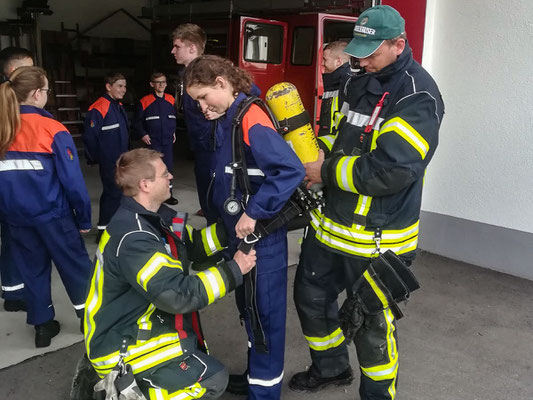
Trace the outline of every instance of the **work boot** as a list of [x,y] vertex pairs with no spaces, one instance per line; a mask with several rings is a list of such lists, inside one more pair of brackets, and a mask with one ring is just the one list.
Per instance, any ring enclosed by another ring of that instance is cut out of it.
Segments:
[[86,354],[84,355],[77,364],[76,371],[72,384],[70,395],[70,400],[92,400],[94,397],[94,387],[99,380],[99,378],[91,364]]
[[230,374],[228,384],[226,388],[226,391],[233,394],[247,396],[248,394],[248,385],[249,387],[247,376],[247,372],[240,375],[234,374]]
[[289,382],[289,388],[294,391],[301,392],[317,392],[330,385],[342,386],[351,384],[353,380],[353,375],[351,367],[350,367],[340,374],[334,377],[326,378],[321,377],[312,364],[309,370],[295,374]]
[[3,306],[5,311],[9,312],[26,311],[27,311],[27,306],[25,301],[23,300],[5,300]]
[[56,336],[57,336],[60,331],[60,325],[58,321],[54,320],[51,320],[47,322],[39,325],[34,326],[36,332],[35,335],[35,344],[37,348],[48,347],[51,343],[51,339]]
[[175,197],[171,196],[166,200],[164,202],[165,204],[170,205],[176,205],[180,202]]

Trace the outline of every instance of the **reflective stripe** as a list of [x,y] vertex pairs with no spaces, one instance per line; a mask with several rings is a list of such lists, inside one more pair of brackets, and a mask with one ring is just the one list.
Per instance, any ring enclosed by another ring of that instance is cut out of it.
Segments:
[[42,170],[44,169],[41,161],[37,160],[25,159],[11,159],[9,160],[4,160],[0,161],[0,172],[6,171],[17,170]]
[[281,383],[282,380],[284,375],[284,371],[282,371],[281,375],[271,380],[265,380],[253,378],[250,378],[249,374],[247,377],[249,385],[256,385],[266,387],[271,387]]
[[[359,196],[357,205],[354,212],[355,215],[354,220],[356,220],[357,216],[361,216],[366,217],[368,214],[372,201],[372,197],[368,196],[365,196],[360,194]],[[355,228],[358,229],[364,229],[364,225],[357,224]]]
[[[351,124],[351,125],[359,127],[363,127],[367,125],[368,124],[370,120],[370,116],[369,115],[361,114],[351,110],[349,110],[347,114],[346,114],[343,109],[343,114],[347,115],[347,123]],[[383,118],[378,118],[374,126],[375,129],[379,129],[379,128],[381,124],[384,120]]]
[[73,305],[73,308],[76,310],[81,310],[85,308],[85,304],[83,303],[84,304]]
[[150,117],[146,117],[145,119],[146,121],[153,120],[157,120],[161,118],[158,116],[148,116]]
[[216,234],[216,224],[214,224],[206,228],[201,231],[204,248],[206,255],[210,256],[223,248],[220,243]]
[[378,297],[384,308],[388,308],[389,307],[389,303],[388,302],[387,297],[379,287],[373,278],[369,273],[367,269],[363,274],[364,277],[368,283],[369,283],[377,297]]
[[176,119],[176,116],[174,115],[168,115],[168,118],[175,119]]
[[195,384],[187,387],[181,390],[168,394],[168,400],[180,400],[197,399],[202,397],[206,393],[206,388],[202,387],[198,381]]
[[103,131],[105,130],[109,130],[117,128],[120,126],[119,123],[116,123],[116,124],[104,126],[102,126],[101,130]]
[[6,292],[13,292],[19,290],[24,289],[24,284],[22,283],[14,286],[1,286],[1,289]]
[[332,135],[324,135],[326,136],[321,136],[317,138],[317,139],[322,141],[331,152],[331,150],[335,141],[336,136]]
[[148,390],[149,394],[149,400],[166,400],[163,392],[167,393],[166,392],[166,390],[162,390],[164,389],[150,387]]
[[140,330],[151,331],[152,327],[152,323],[150,319],[151,315],[155,311],[156,307],[152,304],[150,304],[147,309],[140,318],[139,317],[137,321],[138,329]]
[[[248,175],[251,176],[265,176],[265,175],[262,170],[254,168],[248,168],[247,171]],[[232,174],[233,174],[233,170],[230,166],[226,166],[225,169],[225,173]]]
[[197,276],[201,279],[203,283],[208,296],[208,304],[212,303],[216,300],[226,295],[226,288],[223,280],[219,270],[215,266],[208,269],[197,274]]
[[[349,227],[339,224],[326,217],[318,210],[311,211],[311,225],[316,231],[315,236],[317,240],[326,245],[342,252],[368,258],[375,257],[375,244],[373,240],[374,232],[366,230],[359,225],[355,224]],[[397,254],[402,254],[416,249],[418,240],[419,221],[402,230],[383,230],[382,235],[381,248],[384,250],[391,249]]]
[[339,93],[339,89],[332,91],[324,91],[322,97],[322,99],[327,99],[333,97],[338,97]]
[[163,363],[174,358],[181,356],[183,353],[181,346],[178,342],[177,346],[173,345],[160,349],[138,358],[130,360],[126,358],[126,362],[131,365],[134,374],[140,373]]
[[380,136],[385,133],[390,132],[394,132],[403,138],[410,144],[414,147],[417,152],[420,153],[422,159],[426,159],[425,158],[429,149],[429,145],[425,139],[408,123],[400,117],[395,117],[385,123],[385,124],[381,129],[379,133]]
[[333,333],[324,337],[311,337],[305,336],[306,339],[310,348],[317,351],[323,351],[327,350],[331,348],[337,347],[345,341],[345,338],[341,329],[337,328]]
[[156,252],[139,271],[137,275],[137,283],[147,292],[147,286],[152,277],[156,275],[162,267],[175,268],[182,269],[180,261],[176,260],[165,254],[158,252]]
[[339,159],[336,166],[336,182],[338,187],[342,190],[354,193],[359,193],[355,187],[353,178],[354,176],[354,165],[356,160],[360,156],[344,156]]

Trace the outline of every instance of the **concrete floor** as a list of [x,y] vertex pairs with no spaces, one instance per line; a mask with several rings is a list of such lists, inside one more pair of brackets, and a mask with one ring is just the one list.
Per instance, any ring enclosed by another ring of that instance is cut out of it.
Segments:
[[[402,309],[406,317],[399,321],[400,363],[400,375],[397,400],[533,400],[532,372],[533,358],[533,315],[529,303],[533,297],[533,282],[491,271],[421,251],[413,268],[423,286]],[[77,330],[77,321],[57,275],[53,277],[54,301],[57,317],[62,325],[62,331],[49,348],[39,351],[33,348],[33,329],[24,323],[25,314],[0,312],[0,398],[13,400],[44,399],[67,399],[76,363],[83,353],[82,337]],[[233,296],[229,295],[201,312],[204,328],[212,355],[224,362],[232,373],[241,373],[245,367],[246,341],[244,330],[239,324]],[[333,387],[312,395],[292,392],[288,389],[287,382],[290,377],[310,364],[308,349],[300,329],[292,297],[292,283],[296,269],[293,264],[289,269],[288,312],[284,386],[282,394],[284,399],[359,399],[356,383],[346,388]],[[176,163],[175,193],[180,200],[179,209],[191,213],[190,223],[201,228],[204,219],[192,215],[198,208],[191,163]],[[97,168],[84,168],[86,179],[93,204],[93,222],[97,217],[97,202],[100,192]],[[300,232],[294,232],[289,236],[290,264],[298,262]],[[94,231],[85,237],[89,255],[94,256]],[[355,350],[351,345],[352,365],[357,372]],[[233,400],[240,397],[225,394],[222,399]]]

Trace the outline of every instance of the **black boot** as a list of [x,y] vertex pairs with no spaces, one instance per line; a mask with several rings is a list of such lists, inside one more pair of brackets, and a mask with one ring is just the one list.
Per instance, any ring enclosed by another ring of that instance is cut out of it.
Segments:
[[177,205],[179,203],[178,199],[177,199],[171,195],[168,199],[164,201],[165,204],[170,205]]
[[70,400],[92,400],[94,393],[94,386],[99,380],[99,378],[91,364],[86,354],[85,354],[82,359],[78,362],[75,375],[72,384],[70,395]]
[[25,301],[23,300],[5,300],[3,306],[5,311],[9,312],[26,311],[27,311],[27,306]]
[[51,320],[45,323],[35,326],[35,344],[37,348],[48,347],[51,343],[51,339],[56,336],[57,336],[60,331],[60,325],[58,321],[54,320]]
[[289,389],[300,392],[314,392],[319,391],[330,385],[342,386],[345,385],[350,385],[353,380],[353,375],[351,367],[350,367],[340,374],[334,377],[326,378],[321,377],[312,365],[309,370],[295,374],[289,382]]
[[228,392],[237,395],[248,395],[248,385],[247,372],[240,375],[236,375],[230,374],[229,377],[229,381],[226,390]]

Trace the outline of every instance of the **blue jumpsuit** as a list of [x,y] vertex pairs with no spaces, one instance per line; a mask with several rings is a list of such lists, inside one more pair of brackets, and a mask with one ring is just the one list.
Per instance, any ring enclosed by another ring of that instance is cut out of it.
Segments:
[[114,180],[115,164],[120,155],[128,150],[129,137],[128,132],[128,121],[126,113],[121,103],[105,94],[90,106],[85,120],[83,140],[84,140],[86,158],[89,164],[99,164],[99,168],[103,189],[100,199],[98,229],[104,230],[112,216],[119,207],[122,194]]
[[27,323],[38,325],[54,319],[50,284],[52,259],[55,264],[78,316],[83,314],[85,298],[91,264],[79,229],[91,229],[91,214],[90,201],[80,167],[75,145],[69,132],[62,124],[52,119],[51,115],[42,109],[23,105],[21,109],[21,127],[0,165],[0,220],[9,226],[12,254],[18,265],[26,288],[27,312]]
[[147,134],[149,135],[151,142],[150,148],[164,154],[163,160],[169,171],[173,171],[173,147],[174,135],[176,128],[176,110],[174,106],[174,97],[165,93],[163,97],[152,94],[143,97],[136,108],[134,122],[134,132],[137,138],[141,138]]
[[1,240],[0,261],[0,269],[1,287],[2,299],[15,301],[20,300],[25,300],[25,295],[24,284],[17,265],[16,262],[11,253],[11,241],[9,229],[9,225],[2,223],[0,229]]
[[[287,275],[287,227],[282,227],[260,241],[255,247],[257,254],[257,303],[260,321],[265,335],[268,350],[267,354],[257,352],[250,326],[249,317],[244,314],[249,341],[248,367],[249,399],[279,399],[282,385],[285,337]],[[303,165],[281,136],[275,131],[271,121],[264,111],[258,105],[252,105],[243,118],[242,125],[245,148],[245,155],[252,194],[246,208],[247,215],[257,220],[269,219],[277,214],[304,178],[305,172]],[[232,121],[240,103],[247,97],[241,92],[220,121],[216,134],[215,172],[213,196],[213,202],[226,227],[230,240],[229,252],[233,254],[239,241],[235,234],[235,226],[241,215],[231,216],[224,212],[223,205],[230,193],[232,151],[231,138]],[[242,296],[242,289],[236,294],[239,308],[243,314]],[[240,189],[236,197],[241,198]]]

